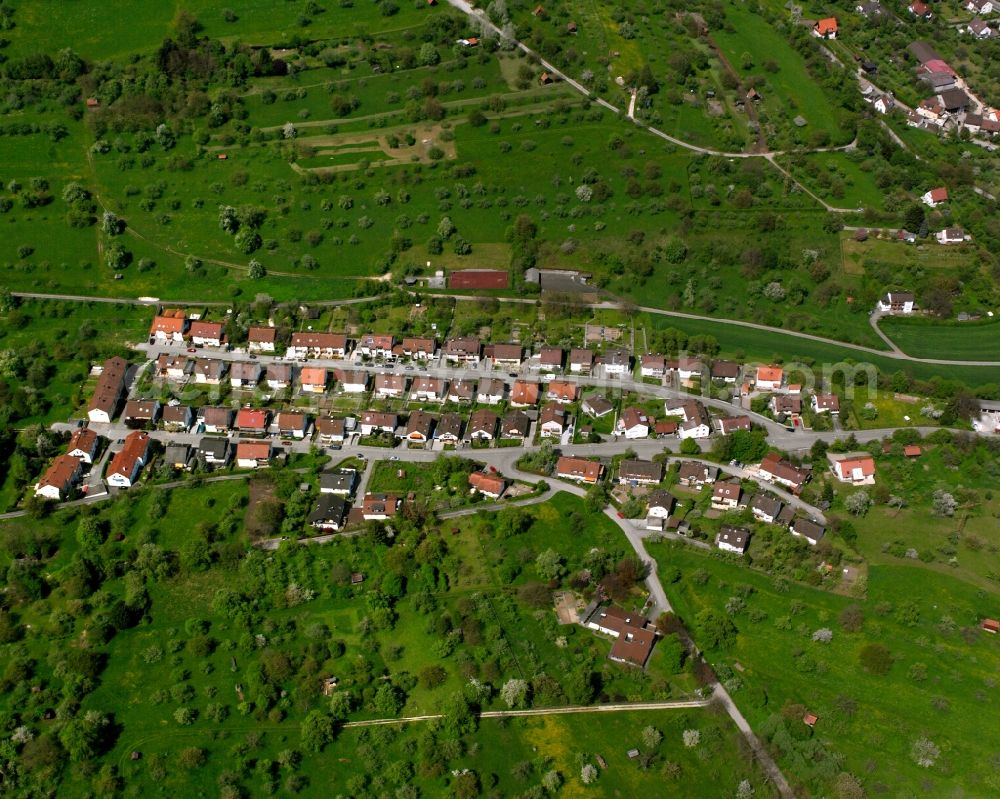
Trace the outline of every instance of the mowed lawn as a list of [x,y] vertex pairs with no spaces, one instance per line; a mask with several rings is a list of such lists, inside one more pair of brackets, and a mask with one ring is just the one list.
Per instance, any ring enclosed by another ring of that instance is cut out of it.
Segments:
[[907,354],[917,357],[954,359],[959,360],[1000,360],[1000,321],[956,323],[933,323],[920,320],[909,320],[889,318],[880,321],[881,329]]
[[[712,31],[712,36],[733,66],[744,78],[761,73],[761,65],[772,60],[780,67],[776,73],[766,73],[767,87],[757,87],[763,96],[762,108],[773,112],[778,111],[790,121],[799,114],[806,119],[810,130],[826,130],[834,142],[849,141],[850,134],[842,129],[833,110],[831,101],[807,73],[804,59],[791,47],[782,34],[774,30],[764,19],[738,4],[728,4],[725,11],[729,27]],[[741,68],[744,52],[751,56],[754,65],[748,70]]]

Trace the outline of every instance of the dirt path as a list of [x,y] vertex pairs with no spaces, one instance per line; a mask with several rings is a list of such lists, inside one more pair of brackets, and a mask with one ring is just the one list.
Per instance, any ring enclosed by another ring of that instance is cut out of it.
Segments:
[[[763,153],[767,151],[766,137],[758,117],[756,108],[751,101],[744,104],[747,116],[755,125],[757,131],[756,152]],[[738,85],[742,85],[741,78],[721,49],[710,35],[706,35],[705,40],[721,63],[725,71],[735,79]]]

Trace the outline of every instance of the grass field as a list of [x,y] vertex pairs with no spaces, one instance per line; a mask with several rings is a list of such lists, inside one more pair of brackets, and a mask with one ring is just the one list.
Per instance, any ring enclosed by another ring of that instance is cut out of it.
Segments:
[[817,153],[794,158],[781,157],[778,161],[811,190],[831,204],[838,207],[880,209],[884,206],[885,194],[878,186],[870,169],[866,169],[864,164],[844,153],[835,152],[831,153]]
[[893,318],[883,318],[879,323],[882,330],[906,353],[915,357],[978,360],[995,360],[1000,349],[1000,321],[953,323],[931,322]]
[[[995,728],[979,723],[982,703],[989,703],[1000,655],[996,640],[975,628],[979,618],[992,612],[996,598],[946,575],[920,572],[920,592],[914,592],[915,569],[899,566],[875,566],[870,569],[866,598],[861,601],[795,585],[786,586],[735,564],[725,563],[684,546],[655,545],[650,548],[662,567],[680,568],[680,581],[667,590],[680,615],[699,631],[698,615],[707,608],[723,614],[733,595],[744,598],[732,619],[738,632],[732,646],[712,651],[709,656],[735,688],[734,698],[757,731],[779,750],[778,760],[807,791],[825,794],[840,771],[853,772],[873,794],[902,795],[919,791],[931,795],[990,795],[997,787],[993,773],[974,766],[999,746]],[[865,673],[857,660],[863,647],[875,641],[887,646],[893,660],[886,676]],[[910,750],[921,736],[930,739],[944,752],[929,769],[916,766]],[[851,604],[859,604],[864,621],[861,632],[847,632],[837,618]],[[820,717],[814,732],[805,727],[794,707],[783,721],[781,711],[791,703]],[[831,644],[812,641],[814,630],[832,628]]]

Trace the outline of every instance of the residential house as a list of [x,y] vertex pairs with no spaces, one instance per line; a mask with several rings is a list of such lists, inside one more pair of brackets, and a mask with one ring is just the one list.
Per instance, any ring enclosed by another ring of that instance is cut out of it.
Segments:
[[899,292],[889,291],[879,299],[877,307],[878,312],[884,314],[909,314],[913,313],[915,305],[915,298],[913,293],[909,292]]
[[451,412],[442,414],[437,422],[434,435],[435,440],[448,444],[456,444],[461,440],[463,420],[460,414]]
[[569,360],[570,371],[573,373],[588,375],[592,372],[594,361],[594,353],[588,349],[582,348],[575,348],[570,351]]
[[675,498],[667,491],[663,489],[655,489],[647,497],[647,519],[654,518],[665,520],[670,517],[676,502]]
[[163,353],[158,356],[156,363],[157,373],[159,377],[177,381],[183,379],[187,376],[189,364],[189,358],[185,355],[177,355],[169,353]]
[[562,348],[558,347],[542,346],[539,352],[538,361],[538,370],[548,373],[554,373],[561,372],[563,368],[564,352]]
[[505,393],[505,385],[502,380],[494,378],[485,378],[479,381],[477,393],[477,403],[493,405],[499,404],[503,400]]
[[965,5],[965,9],[977,15],[987,15],[991,14],[996,10],[997,6],[992,0],[969,0]]
[[548,402],[542,409],[539,418],[539,435],[543,438],[560,438],[569,425],[569,418],[564,408],[556,402]]
[[162,315],[155,316],[150,329],[149,336],[161,343],[166,342],[173,342],[178,343],[183,342],[188,322],[182,310],[165,310]]
[[758,470],[758,474],[761,479],[779,484],[791,489],[794,493],[798,492],[811,475],[809,469],[798,467],[783,458],[776,452],[770,452],[763,459]]
[[625,459],[620,462],[618,472],[618,480],[621,485],[654,485],[663,481],[664,469],[663,463],[633,459]]
[[347,505],[345,499],[341,496],[329,493],[321,493],[318,497],[314,506],[307,518],[307,522],[316,529],[325,530],[339,531],[344,524],[347,514]]
[[720,434],[724,435],[728,435],[739,430],[743,430],[748,431],[752,429],[752,423],[750,417],[745,415],[715,419]]
[[268,411],[260,409],[243,408],[238,410],[236,415],[235,426],[241,433],[246,433],[254,435],[262,435],[266,433],[268,425],[269,417]]
[[163,459],[164,464],[176,470],[189,470],[191,465],[191,446],[181,443],[169,443],[165,448]]
[[643,616],[628,613],[617,606],[597,607],[594,613],[587,621],[587,626],[615,638],[610,654],[609,659],[619,662],[644,668],[649,658],[656,639],[656,631]]
[[481,343],[478,338],[466,336],[449,339],[445,344],[443,356],[448,363],[460,363],[475,364],[479,362],[481,347]]
[[396,414],[371,411],[364,411],[361,417],[361,434],[365,436],[380,433],[394,433],[399,424],[398,418]]
[[277,423],[279,435],[284,438],[290,438],[301,439],[305,438],[309,423],[309,418],[307,414],[298,412],[282,411],[277,414]]
[[431,439],[432,430],[434,425],[434,417],[423,411],[418,410],[411,413],[407,421],[405,436],[408,441],[414,443],[425,443]]
[[386,373],[379,373],[375,375],[374,389],[375,397],[381,399],[402,398],[406,391],[407,378],[403,375],[399,375]]
[[135,483],[142,468],[149,460],[150,439],[148,433],[141,431],[135,431],[128,434],[125,439],[122,447],[112,458],[107,471],[106,480],[109,486],[121,488],[129,488]]
[[935,237],[939,244],[959,244],[967,241],[971,241],[971,236],[965,233],[964,229],[958,228],[946,228],[936,233]]
[[436,338],[412,337],[403,337],[401,345],[401,351],[402,355],[412,360],[419,361],[427,361],[433,359],[437,350]]
[[249,352],[260,353],[271,353],[275,352],[277,329],[273,327],[259,326],[251,326],[248,331],[248,343],[247,348]]
[[873,457],[866,453],[855,453],[844,455],[835,455],[829,452],[828,457],[831,464],[831,469],[838,480],[858,485],[873,484],[875,480],[875,463]]
[[837,39],[838,23],[836,17],[830,17],[816,21],[812,29],[812,34],[818,38],[825,39]]
[[715,542],[718,549],[740,555],[745,554],[751,535],[750,530],[746,528],[727,525],[722,525],[716,537]]
[[781,389],[784,379],[783,368],[776,366],[759,366],[756,371],[755,386],[758,391],[771,391]]
[[113,357],[104,362],[94,393],[88,406],[88,418],[91,422],[100,423],[110,423],[116,412],[124,391],[126,377],[128,369],[128,363],[120,357]]
[[775,417],[788,417],[795,418],[801,415],[801,397],[789,394],[777,394],[772,397],[770,401],[770,407]]
[[600,478],[603,466],[598,462],[576,457],[563,456],[558,459],[556,467],[556,477],[591,484],[596,484]]
[[570,403],[576,400],[578,391],[577,384],[567,381],[553,381],[548,384],[546,395],[547,399],[565,404]]
[[149,429],[156,423],[159,418],[161,407],[158,400],[131,400],[126,403],[122,416],[122,420],[126,426],[132,429]]
[[270,441],[239,441],[236,446],[236,463],[239,468],[247,468],[252,469],[269,467],[272,453]]
[[395,516],[400,506],[401,502],[399,498],[393,494],[375,493],[369,493],[364,496],[362,503],[362,517],[366,520],[385,520]]
[[639,439],[648,437],[653,420],[641,409],[634,407],[629,407],[623,410],[617,421],[614,432],[619,435],[623,435],[627,439]]
[[517,410],[510,410],[504,416],[501,422],[501,437],[511,439],[523,439],[528,436],[530,428],[530,420],[524,412]]
[[483,355],[485,360],[492,365],[499,368],[519,368],[522,362],[523,349],[520,344],[503,343],[499,344],[491,344],[486,346],[483,351]]
[[840,408],[839,403],[839,396],[834,394],[814,394],[811,399],[811,404],[813,412],[818,414],[823,413],[829,413],[832,415],[839,415]]
[[446,398],[448,402],[457,403],[470,403],[476,398],[476,386],[475,381],[462,379],[451,381]]
[[88,428],[77,428],[72,434],[68,443],[67,450],[67,454],[79,458],[82,463],[88,465],[92,464],[96,455],[99,444],[99,437],[96,432]]
[[782,509],[783,503],[775,496],[767,492],[761,491],[755,495],[749,504],[749,507],[755,519],[770,524],[775,523]]
[[262,372],[262,368],[258,363],[252,362],[244,362],[236,361],[230,363],[230,385],[234,388],[252,388],[256,387],[260,380]]
[[809,544],[814,546],[823,538],[825,531],[823,526],[810,520],[800,518],[796,518],[791,524],[789,529],[793,536],[804,538]]
[[219,359],[200,358],[196,360],[193,372],[194,374],[196,383],[208,385],[220,385],[227,366],[227,362]]
[[967,110],[971,102],[969,95],[960,88],[953,88],[938,92],[937,98],[942,107],[950,114],[958,114]]
[[345,439],[346,433],[346,424],[343,418],[320,417],[315,420],[314,426],[319,443],[325,445],[342,444]]
[[367,333],[362,336],[358,341],[357,350],[362,356],[375,359],[391,359],[393,356],[393,351],[395,340],[394,335]]
[[583,400],[581,407],[582,411],[593,418],[601,418],[609,414],[614,410],[614,406],[607,398],[602,395],[593,395]]
[[631,357],[626,351],[619,349],[612,349],[605,352],[602,359],[604,367],[604,373],[606,377],[622,377],[631,373]]
[[515,407],[530,407],[537,404],[540,396],[540,384],[522,380],[517,380],[513,385],[511,392],[510,406]]
[[324,367],[303,367],[300,372],[300,381],[301,389],[304,393],[321,394],[325,393],[328,376],[328,370]]
[[70,454],[60,454],[54,460],[34,488],[35,496],[51,500],[60,501],[66,499],[72,492],[82,472],[82,466],[83,462],[80,458]]
[[358,477],[356,471],[350,470],[337,472],[324,472],[320,474],[319,489],[321,494],[335,494],[345,496],[351,496],[358,481]]
[[415,401],[438,402],[443,402],[446,397],[446,384],[443,379],[434,377],[418,377],[413,383],[410,394],[411,400]]
[[162,408],[161,419],[164,429],[171,432],[187,432],[193,424],[194,420],[194,414],[190,406],[181,404],[168,404]]
[[334,370],[334,375],[342,390],[347,393],[363,393],[367,390],[368,380],[368,373],[364,371],[348,370]]
[[949,198],[948,192],[946,187],[939,187],[931,189],[923,194],[921,198],[922,202],[932,208],[947,202]]
[[330,332],[300,331],[292,334],[286,353],[287,358],[303,360],[309,357],[327,359],[336,358],[341,359],[346,357],[348,340],[346,335]]
[[497,415],[493,412],[487,409],[479,409],[471,414],[467,430],[470,440],[479,441],[491,441],[495,437],[498,421]]
[[281,390],[289,388],[292,382],[292,365],[283,363],[271,363],[267,365],[265,376],[266,384],[273,390]]
[[892,95],[886,94],[879,94],[872,105],[878,114],[888,114],[895,106],[895,101]]
[[206,433],[227,433],[231,428],[233,413],[232,409],[221,407],[202,407],[201,412],[202,422]]
[[677,435],[679,428],[677,421],[662,419],[660,420],[656,420],[654,424],[654,434],[656,438],[661,438],[669,436]]
[[666,373],[666,359],[662,354],[649,353],[640,356],[640,376],[646,378],[662,379]]
[[731,384],[735,383],[739,377],[741,367],[739,363],[722,360],[712,361],[710,369],[710,373],[712,381],[720,381]]
[[668,372],[676,374],[680,381],[685,382],[701,377],[705,365],[699,360],[695,358],[683,357],[666,361],[666,368]]
[[468,481],[471,489],[493,500],[497,500],[502,496],[506,489],[507,483],[505,479],[498,475],[485,472],[475,471],[468,475]]
[[681,486],[700,488],[707,484],[712,484],[716,481],[718,474],[718,468],[695,461],[685,461],[680,464],[678,472],[678,481]]
[[933,15],[931,7],[926,3],[922,2],[922,0],[914,0],[908,7],[908,11],[913,16],[927,20],[932,18]]
[[859,3],[856,7],[856,12],[865,17],[871,19],[880,17],[885,13],[878,0],[870,0],[867,2]]
[[197,451],[198,455],[203,458],[206,464],[217,466],[223,466],[227,464],[231,455],[231,450],[229,440],[225,438],[215,437],[205,437],[200,440]]
[[738,509],[742,495],[741,485],[739,479],[733,479],[729,480],[721,481],[715,483],[711,503],[711,507],[716,510],[723,511],[734,511]]
[[707,410],[703,404],[695,400],[666,400],[665,405],[665,414],[669,416],[679,416],[684,419],[678,426],[678,435],[681,439],[694,438],[708,438],[711,434],[711,420]]
[[216,322],[199,321],[191,321],[188,336],[194,346],[200,346],[221,347],[225,339],[224,332],[224,324]]

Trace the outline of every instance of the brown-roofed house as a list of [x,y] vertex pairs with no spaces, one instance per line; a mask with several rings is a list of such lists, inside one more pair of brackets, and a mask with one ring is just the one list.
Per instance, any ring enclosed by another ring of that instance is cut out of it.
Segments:
[[270,441],[239,441],[236,448],[236,464],[241,468],[264,468],[270,465],[272,450]]
[[509,273],[505,271],[485,269],[469,269],[450,272],[448,279],[448,288],[455,289],[490,290],[507,289],[509,285]]
[[125,360],[119,357],[114,357],[105,361],[95,390],[88,407],[88,417],[91,422],[109,423],[115,414],[124,390],[128,364]]
[[484,441],[489,441],[493,439],[496,432],[498,421],[497,415],[493,412],[487,409],[479,409],[471,414],[468,426],[468,435],[471,440]]
[[187,328],[187,319],[182,311],[164,311],[163,314],[155,316],[150,328],[149,336],[160,341],[167,341],[180,342],[184,340],[184,335]]
[[586,621],[586,625],[590,628],[614,637],[615,641],[608,658],[618,662],[645,667],[656,639],[656,632],[642,615],[629,613],[616,606],[596,607],[592,615]]
[[505,479],[498,475],[475,471],[469,474],[468,480],[471,488],[492,499],[499,499],[506,489],[507,484]]
[[221,346],[224,341],[224,325],[221,323],[196,320],[190,323],[188,334],[192,344],[196,346],[210,346],[217,347]]
[[231,427],[233,416],[233,412],[231,409],[222,407],[205,407],[201,409],[202,420],[205,427],[205,431],[210,433],[227,432]]
[[598,462],[576,457],[563,456],[558,459],[556,467],[556,475],[561,478],[591,484],[598,483],[603,466]]
[[286,354],[288,358],[303,359],[309,357],[332,359],[330,358],[344,358],[347,353],[348,340],[346,334],[318,331],[299,331],[292,334]]
[[432,429],[434,425],[434,417],[423,411],[418,410],[411,413],[408,419],[406,427],[406,437],[408,441],[421,443],[429,441],[431,437]]
[[529,407],[537,404],[540,396],[540,384],[522,380],[516,380],[512,388],[510,403],[512,407]]
[[99,442],[99,437],[96,432],[88,428],[77,428],[72,434],[67,447],[67,454],[77,457],[85,464],[92,464],[98,448]]
[[122,416],[122,420],[126,426],[132,429],[139,429],[148,428],[155,424],[159,417],[161,407],[158,400],[131,400],[126,403]]
[[375,375],[374,391],[376,397],[381,399],[392,398],[400,398],[405,394],[407,381],[405,375],[400,375],[385,373],[379,373]]
[[633,459],[625,459],[620,462],[618,476],[619,483],[637,485],[653,485],[661,482],[664,474],[664,465],[658,462]]
[[277,329],[273,327],[259,326],[251,326],[248,331],[248,350],[251,352],[274,352],[277,335]]
[[434,432],[434,438],[440,442],[456,444],[460,441],[462,432],[463,422],[461,415],[452,412],[442,414],[438,420]]
[[126,436],[123,446],[114,456],[109,465],[106,477],[108,485],[120,488],[130,488],[135,482],[141,469],[148,461],[150,440],[148,433],[141,431],[134,431]]
[[72,491],[81,473],[83,461],[78,457],[68,454],[58,455],[34,488],[35,496],[57,501],[65,499]]

